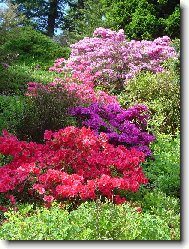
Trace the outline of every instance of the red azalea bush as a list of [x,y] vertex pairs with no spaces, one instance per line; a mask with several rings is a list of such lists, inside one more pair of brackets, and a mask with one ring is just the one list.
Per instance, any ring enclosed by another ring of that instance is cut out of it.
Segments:
[[7,164],[0,168],[0,191],[5,198],[8,198],[13,205],[23,196],[29,196],[29,198],[35,198],[46,203],[50,203],[55,199],[61,201],[72,199],[85,200],[89,199],[93,200],[101,196],[111,199],[114,197],[114,202],[118,204],[127,201],[120,196],[118,190],[129,190],[136,193],[141,184],[146,184],[148,181],[143,172],[140,163],[144,161],[145,156],[143,152],[138,151],[135,149],[128,150],[122,145],[115,147],[109,143],[106,135],[102,133],[97,137],[93,131],[88,128],[82,127],[81,129],[70,126],[55,132],[45,130],[44,138],[47,142],[44,144],[38,144],[34,142],[19,141],[16,137],[5,131],[0,138],[0,153],[6,156],[11,156],[12,160]]

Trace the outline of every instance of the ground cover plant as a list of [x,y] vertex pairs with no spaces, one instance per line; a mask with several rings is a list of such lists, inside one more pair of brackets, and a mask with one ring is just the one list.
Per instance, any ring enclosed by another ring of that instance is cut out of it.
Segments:
[[[172,217],[172,228],[169,227],[169,221],[165,218],[167,210],[163,210],[163,214],[140,213],[136,212],[135,208],[131,207],[127,204],[118,205],[114,206],[111,202],[100,203],[90,202],[81,204],[78,209],[70,212],[66,209],[62,209],[55,203],[51,209],[38,208],[33,212],[33,205],[21,206],[18,212],[10,211],[6,213],[6,217],[9,221],[5,222],[0,232],[0,236],[2,239],[13,240],[165,240],[180,239],[174,234],[178,233],[179,227],[179,215],[174,213],[170,214],[175,216],[173,221]],[[178,204],[175,199],[174,208],[177,208]]]
[[[93,37],[84,39],[72,45],[69,58],[57,58],[52,66],[45,68],[53,57],[46,55],[47,61],[41,61],[41,66],[35,68],[35,59],[30,59],[29,66],[25,65],[26,74],[33,73],[34,77],[30,79],[21,86],[17,85],[19,91],[11,92],[13,96],[0,96],[1,119],[0,158],[0,238],[8,240],[180,240],[180,159],[179,155],[180,137],[180,129],[179,74],[171,65],[178,62],[178,55],[169,37],[160,37],[152,41],[128,41],[122,30],[116,32],[109,29],[99,28],[94,31]],[[4,85],[4,93],[10,94],[10,84]],[[21,60],[14,66],[24,65]],[[61,228],[57,230],[57,219]],[[33,230],[27,233],[31,225]],[[100,49],[96,52],[97,44]]]

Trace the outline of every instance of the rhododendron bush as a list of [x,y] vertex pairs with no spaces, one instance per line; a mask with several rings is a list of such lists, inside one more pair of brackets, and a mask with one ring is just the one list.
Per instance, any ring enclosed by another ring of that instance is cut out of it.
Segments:
[[39,84],[35,83],[30,83],[28,89],[28,95],[35,97],[40,90],[51,93],[57,86],[60,92],[66,90],[71,92],[75,94],[76,98],[77,106],[73,108],[68,108],[68,115],[75,116],[77,119],[77,125],[80,127],[84,126],[89,127],[94,130],[97,135],[101,132],[105,132],[108,136],[109,142],[117,146],[121,144],[126,146],[128,148],[134,147],[144,152],[147,156],[151,156],[151,152],[149,147],[150,143],[156,138],[154,136],[149,134],[147,130],[148,112],[148,108],[144,105],[140,104],[127,109],[127,110],[121,107],[115,96],[112,96],[101,91],[95,92],[93,89],[86,85],[74,83],[61,83],[62,81],[58,80],[53,83],[46,85]]
[[121,203],[127,200],[120,196],[118,190],[129,190],[136,193],[141,184],[146,184],[148,181],[144,174],[140,163],[144,161],[145,157],[144,153],[133,148],[129,150],[122,145],[116,146],[109,144],[106,134],[100,133],[98,138],[90,128],[82,127],[81,129],[70,126],[55,132],[46,129],[44,134],[45,144],[38,144],[34,142],[19,141],[16,137],[5,131],[0,138],[0,153],[6,156],[11,156],[11,161],[0,168],[0,190],[1,194],[8,198],[13,205],[23,196],[27,194],[28,198],[36,197],[45,203],[50,203],[55,199],[62,201],[75,198],[82,200],[95,199],[100,195],[114,200],[115,203]]
[[54,66],[49,69],[51,71],[56,71],[60,73],[65,72],[72,72],[76,77],[81,79],[83,76],[89,78],[97,84],[112,84],[119,88],[120,87],[142,70],[148,70],[154,72],[163,72],[162,62],[170,58],[176,57],[176,53],[174,49],[171,45],[171,39],[167,36],[160,37],[152,41],[143,40],[141,41],[132,40],[130,41],[126,39],[123,29],[118,31],[118,32],[103,28],[97,28],[94,32],[92,37],[86,37],[75,44],[71,45],[71,54],[68,60],[64,60],[64,58],[60,58],[56,60]]
[[74,94],[77,99],[77,103],[78,105],[87,104],[91,104],[96,102],[100,102],[105,104],[109,104],[114,103],[119,104],[119,103],[116,96],[110,95],[107,93],[103,91],[99,90],[95,90],[93,85],[92,84],[90,85],[79,82],[74,82],[74,78],[67,78],[68,82],[59,78],[55,78],[54,81],[46,85],[35,82],[30,82],[29,81],[26,95],[31,96],[35,96],[37,95],[39,90],[45,91],[50,93],[51,92],[55,89],[59,89],[60,93],[65,91],[73,95]]

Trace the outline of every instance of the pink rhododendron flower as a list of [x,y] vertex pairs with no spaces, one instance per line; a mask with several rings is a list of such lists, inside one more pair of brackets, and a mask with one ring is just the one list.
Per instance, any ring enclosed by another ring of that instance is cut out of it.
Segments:
[[90,80],[98,85],[102,85],[106,82],[111,85],[118,86],[122,85],[142,70],[148,70],[154,72],[159,72],[163,71],[162,63],[169,58],[176,58],[176,53],[173,47],[172,48],[170,38],[166,36],[160,37],[152,41],[145,41],[147,40],[137,41],[133,40],[129,41],[127,40],[123,30],[119,30],[118,32],[100,27],[95,30],[92,37],[86,37],[78,42],[71,45],[71,54],[68,60],[60,59],[60,62],[55,61],[54,66],[49,69],[59,72],[69,72],[76,76],[78,79],[86,78],[86,74],[90,75]]

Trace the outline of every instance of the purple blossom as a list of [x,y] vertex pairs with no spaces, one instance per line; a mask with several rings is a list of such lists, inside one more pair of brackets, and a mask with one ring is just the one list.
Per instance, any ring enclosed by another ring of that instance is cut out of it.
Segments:
[[152,155],[149,147],[150,143],[154,141],[155,137],[147,132],[147,128],[148,112],[148,108],[145,106],[140,104],[127,109],[123,109],[119,104],[113,104],[105,105],[101,103],[94,103],[87,107],[80,106],[71,109],[70,114],[76,117],[80,126],[85,126],[89,127],[94,130],[97,135],[101,132],[105,132],[108,136],[110,142],[116,146],[122,144],[129,148],[137,148],[142,151],[148,156]]
[[4,69],[5,68],[6,69],[10,67],[11,66],[7,63],[1,63]]

